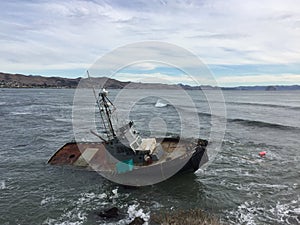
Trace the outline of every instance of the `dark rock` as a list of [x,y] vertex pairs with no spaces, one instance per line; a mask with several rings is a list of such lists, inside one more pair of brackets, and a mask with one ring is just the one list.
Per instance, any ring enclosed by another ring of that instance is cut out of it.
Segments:
[[143,225],[145,221],[145,220],[139,217],[136,217],[133,221],[128,224],[129,225]]
[[119,213],[118,214],[118,209],[117,207],[113,207],[111,208],[99,213],[98,215],[101,217],[108,218],[114,218],[118,217]]

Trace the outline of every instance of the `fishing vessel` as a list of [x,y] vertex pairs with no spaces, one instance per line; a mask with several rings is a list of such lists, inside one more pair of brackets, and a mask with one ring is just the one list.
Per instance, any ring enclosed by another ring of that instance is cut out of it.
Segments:
[[100,140],[96,142],[79,142],[73,141],[65,144],[49,159],[48,163],[52,165],[70,165],[92,169],[100,173],[105,177],[116,182],[127,185],[139,186],[153,184],[164,180],[178,173],[189,172],[194,172],[208,161],[207,150],[207,141],[202,139],[188,138],[181,138],[177,136],[161,137],[141,137],[139,133],[135,130],[134,122],[130,121],[123,126],[116,128],[112,121],[112,115],[116,109],[113,103],[108,97],[108,92],[104,89],[96,96],[96,103],[98,107],[101,123],[104,130],[101,134],[95,131],[90,131]]

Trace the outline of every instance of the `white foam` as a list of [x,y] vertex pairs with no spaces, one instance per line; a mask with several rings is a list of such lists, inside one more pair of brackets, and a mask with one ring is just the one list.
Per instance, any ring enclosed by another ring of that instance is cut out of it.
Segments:
[[278,201],[275,207],[270,209],[270,212],[276,217],[274,221],[287,224],[291,224],[289,222],[289,218],[293,218],[295,220],[300,224],[299,216],[296,215],[299,214],[300,214],[300,208],[292,208],[296,206],[293,205],[299,206],[299,198],[298,196],[298,200],[293,200],[292,202],[284,204],[279,202]]
[[97,200],[98,199],[102,199],[107,198],[107,194],[104,193],[96,194],[92,192],[90,193],[82,193],[80,198],[78,199],[76,204],[81,206],[82,205],[90,202],[95,199]]
[[136,217],[140,217],[141,218],[145,221],[144,225],[148,224],[148,222],[150,218],[150,212],[146,213],[144,213],[143,209],[138,209],[139,205],[137,204],[132,204],[134,205],[129,205],[128,209],[127,211],[130,222],[133,221]]
[[[81,225],[85,222],[87,218],[87,214],[79,211],[77,207],[76,209],[69,211],[64,214],[63,214],[57,219],[47,218],[43,223],[43,224],[52,225]],[[79,212],[74,212],[74,211],[78,211]]]
[[238,190],[242,190],[249,191],[254,187],[255,188],[259,186],[265,189],[288,189],[289,186],[282,184],[261,184],[252,182],[248,184],[238,184],[240,185],[236,187]]
[[[62,214],[57,218],[47,218],[43,223],[43,224],[52,225],[81,225],[85,223],[87,219],[87,212],[90,210],[94,209],[94,206],[97,207],[100,205],[105,205],[109,203],[102,199],[108,198],[108,194],[104,193],[97,194],[93,192],[89,192],[87,193],[81,193],[78,199],[72,203],[73,206],[74,207]],[[56,200],[52,197],[47,197],[41,201],[41,205],[44,205],[50,202]],[[114,191],[113,189],[114,197],[117,193],[117,189],[116,188]]]
[[107,198],[107,194],[105,193],[101,193],[103,194],[99,194],[98,197],[98,198],[103,199],[103,198]]
[[139,217],[143,219],[145,221],[143,225],[147,225],[149,224],[150,216],[150,212],[145,213],[143,209],[139,208],[139,204],[132,204],[134,205],[129,205],[127,211],[128,214],[126,218],[121,220],[117,222],[109,223],[105,223],[105,225],[126,225],[132,222],[135,218]]
[[59,122],[64,122],[68,123],[72,122],[72,119],[68,118],[70,119],[66,118],[56,118],[58,119],[54,119]]
[[296,208],[292,211],[295,213],[300,215],[300,208]]
[[247,202],[245,202],[245,203],[239,206],[237,211],[239,214],[238,218],[240,223],[250,225],[254,225],[255,223],[254,219],[255,215],[255,213],[254,215],[255,209],[252,207],[249,206],[251,205]]
[[27,112],[12,112],[9,114],[16,115],[30,115],[33,113]]
[[[300,198],[298,196],[298,200],[294,200],[290,202],[285,203],[277,202],[275,205],[266,207],[259,207],[260,203],[261,202],[247,201],[240,205],[238,208],[231,211],[227,211],[229,221],[235,224],[255,225],[257,221],[260,217],[264,217],[271,223],[278,224],[294,224],[295,222],[300,224],[299,217],[300,212],[299,203]],[[231,220],[232,215],[235,219]]]
[[51,197],[47,197],[43,199],[42,200],[40,204],[42,206],[48,204],[49,202],[53,202],[55,199],[53,196]]
[[[77,201],[73,202],[73,208],[66,211],[57,218],[48,218],[42,223],[49,225],[81,225],[87,223],[87,211],[92,210],[98,209],[99,205],[111,204],[111,200],[115,201],[119,197],[118,188],[114,188],[109,194],[104,193],[96,194],[92,192],[86,193],[81,193]],[[145,221],[143,225],[148,225],[150,218],[150,212],[146,212],[141,208],[139,204],[135,204],[129,205],[126,204],[120,208],[127,207],[127,216],[123,219],[117,222],[116,221],[112,222],[105,222],[104,225],[126,225],[133,221],[136,217],[140,217]],[[53,197],[48,197],[42,200],[41,205],[44,205],[53,200]]]
[[0,183],[0,190],[6,189],[6,185],[5,180],[2,180]]
[[164,107],[165,107],[169,104],[162,102],[162,100],[158,99],[155,105],[155,107],[159,108]]
[[119,197],[118,190],[118,188],[116,188],[112,190],[113,195],[109,197],[111,198],[109,199],[114,199]]

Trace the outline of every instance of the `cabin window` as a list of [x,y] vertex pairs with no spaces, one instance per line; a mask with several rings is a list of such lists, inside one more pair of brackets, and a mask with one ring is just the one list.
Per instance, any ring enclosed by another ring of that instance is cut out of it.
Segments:
[[139,147],[142,143],[142,140],[140,136],[136,139],[138,140],[136,141]]
[[139,146],[135,141],[132,145],[133,150],[134,149],[137,149]]

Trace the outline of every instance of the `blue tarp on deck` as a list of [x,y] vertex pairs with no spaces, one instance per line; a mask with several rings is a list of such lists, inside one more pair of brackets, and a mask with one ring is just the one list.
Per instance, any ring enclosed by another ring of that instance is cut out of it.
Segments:
[[116,168],[118,173],[124,173],[130,171],[132,171],[134,166],[133,165],[133,159],[129,159],[131,160],[127,160],[125,161],[119,162],[116,164]]

